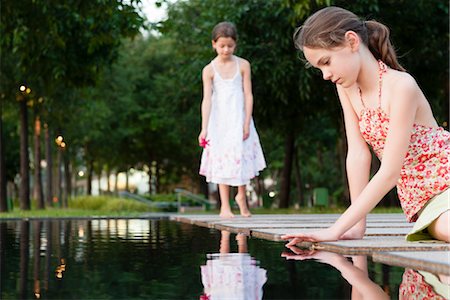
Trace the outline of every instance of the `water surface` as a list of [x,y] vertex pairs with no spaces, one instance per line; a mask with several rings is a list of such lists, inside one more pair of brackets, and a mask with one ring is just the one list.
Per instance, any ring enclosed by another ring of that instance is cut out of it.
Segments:
[[[0,299],[213,299],[218,296],[240,297],[244,299],[350,299],[355,296],[356,284],[365,284],[374,291],[381,290],[387,298],[397,299],[404,269],[375,263],[365,257],[344,257],[339,255],[286,249],[283,243],[272,242],[186,224],[154,219],[96,219],[86,220],[0,221]],[[358,269],[352,268],[356,265],[362,266],[362,281],[357,281]]]

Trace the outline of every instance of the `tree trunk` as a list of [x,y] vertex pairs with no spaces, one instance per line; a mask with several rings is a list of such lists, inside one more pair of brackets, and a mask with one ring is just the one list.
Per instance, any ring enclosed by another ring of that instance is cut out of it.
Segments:
[[128,170],[129,172],[129,168],[128,165],[125,171],[126,179],[125,191],[126,190],[128,192],[130,192],[129,185],[129,175]]
[[71,169],[70,158],[69,153],[67,148],[64,150],[66,151],[64,157],[63,156],[65,180],[66,193],[66,197],[70,196],[72,193],[72,179],[71,181],[72,175]]
[[20,188],[19,192],[20,204],[20,208],[23,210],[30,210],[30,195],[29,172],[29,163],[28,140],[28,123],[27,104],[25,100],[19,101],[20,111]]
[[0,102],[0,212],[6,212],[8,208],[7,205],[7,185],[6,178],[5,157],[4,159],[5,153],[3,135],[2,106],[2,102]]
[[118,189],[118,181],[119,171],[116,170],[115,175],[115,181],[114,186],[115,184],[114,190],[116,195],[117,195],[119,190]]
[[93,171],[93,160],[89,160],[87,166],[88,167],[87,174],[87,181],[86,194],[88,195],[92,195],[92,189]]
[[56,183],[57,181],[56,188],[58,200],[58,204],[60,208],[62,206],[63,190],[62,184],[63,172],[63,167],[62,169],[63,164],[62,159],[63,161],[63,155],[62,151],[64,151],[59,147],[58,146],[57,153],[57,178]]
[[110,167],[108,164],[106,167],[106,173],[107,189],[107,193],[110,194],[111,194],[111,189],[110,180],[111,172]]
[[305,205],[303,190],[303,180],[302,180],[299,162],[298,148],[294,153],[294,168],[296,180],[296,185],[298,196],[298,202],[300,207],[304,207]]
[[155,169],[155,193],[158,193],[160,189],[160,165],[157,160],[156,162]]
[[47,161],[46,172],[47,177],[46,180],[46,204],[48,207],[52,206],[53,194],[54,196],[53,189],[53,166],[52,151],[50,135],[49,131],[48,124],[44,124],[45,131],[45,135],[46,157],[46,163]]
[[288,208],[289,204],[290,190],[290,180],[292,171],[292,167],[294,148],[294,134],[292,130],[287,133],[285,140],[285,146],[284,148],[285,152],[283,168],[281,179],[280,195],[279,208]]
[[149,195],[152,195],[153,194],[152,179],[153,176],[152,171],[152,162],[150,162],[148,170],[148,183]]
[[62,207],[67,208],[68,208],[68,197],[70,193],[71,186],[70,177],[71,177],[69,167],[70,169],[69,160],[69,155],[67,151],[67,145],[66,148],[62,149],[63,155],[62,154],[63,174],[63,181],[62,188],[63,186],[62,195]]
[[40,117],[35,110],[35,117],[34,140],[34,193],[37,206],[38,209],[43,209],[45,208],[43,195],[42,182],[41,167],[40,163],[41,159],[41,143],[40,139],[41,135],[41,126]]

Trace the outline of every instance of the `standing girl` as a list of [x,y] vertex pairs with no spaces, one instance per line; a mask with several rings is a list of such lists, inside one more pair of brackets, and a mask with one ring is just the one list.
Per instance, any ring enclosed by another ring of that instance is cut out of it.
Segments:
[[228,22],[222,22],[215,26],[212,33],[212,46],[218,55],[202,71],[203,88],[202,113],[202,128],[198,138],[199,144],[204,148],[201,160],[200,174],[206,177],[207,182],[218,183],[221,202],[220,216],[224,218],[230,218],[234,216],[231,210],[229,202],[229,192],[230,186],[238,186],[238,192],[235,198],[240,210],[241,215],[247,217],[251,216],[246,199],[246,186],[266,165],[257,133],[252,119],[253,101],[250,62],[234,55],[237,39],[237,31],[234,25]]
[[[335,84],[343,110],[348,146],[346,165],[351,199],[351,205],[330,228],[310,234],[287,235],[282,238],[290,240],[289,246],[301,241],[332,241],[340,239],[361,239],[365,232],[365,217],[395,185],[406,217],[409,222],[416,221],[413,231],[407,235],[407,240],[435,239],[450,242],[450,196],[449,192],[450,180],[450,133],[437,125],[428,102],[415,80],[398,63],[394,49],[389,40],[389,31],[387,27],[375,21],[362,21],[354,14],[344,9],[336,7],[327,7],[310,16],[294,35],[295,43],[310,64],[322,71],[324,80],[329,80]],[[371,157],[368,143],[381,161],[381,166],[377,173],[369,180]]]

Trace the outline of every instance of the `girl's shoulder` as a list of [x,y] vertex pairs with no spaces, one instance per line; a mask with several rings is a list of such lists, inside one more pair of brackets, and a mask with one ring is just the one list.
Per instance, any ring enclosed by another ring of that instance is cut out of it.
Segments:
[[417,84],[416,81],[412,75],[407,72],[403,71],[399,71],[394,69],[389,69],[385,76],[386,80],[391,83],[395,85],[397,84],[406,85],[412,85]]
[[241,57],[237,56],[234,57],[238,60],[238,61],[241,66],[250,66],[250,62],[247,60]]
[[202,71],[202,74],[211,77],[214,75],[214,69],[212,63],[212,61],[204,67]]

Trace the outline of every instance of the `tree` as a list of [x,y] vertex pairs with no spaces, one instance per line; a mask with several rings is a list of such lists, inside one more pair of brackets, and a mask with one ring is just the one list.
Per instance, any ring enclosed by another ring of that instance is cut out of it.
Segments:
[[[2,1],[1,28],[0,32],[2,36],[1,44],[2,56],[7,55],[7,59],[15,62],[14,66],[9,65],[2,69],[2,78],[9,79],[0,87],[3,93],[10,95],[12,91],[17,90],[17,84],[21,82],[32,88],[34,98],[45,96],[56,102],[65,100],[60,98],[54,98],[59,87],[69,88],[94,83],[99,69],[103,66],[111,63],[115,57],[122,37],[135,35],[143,22],[136,10],[135,4],[140,1],[124,1],[106,2],[101,0],[84,2],[74,1],[67,1],[63,3],[51,4],[46,1]],[[19,102],[21,115],[21,194],[20,200],[22,209],[30,209],[28,174],[28,147],[26,143],[28,136],[27,119],[28,121],[25,97],[21,97]],[[39,168],[39,163],[34,165]]]

